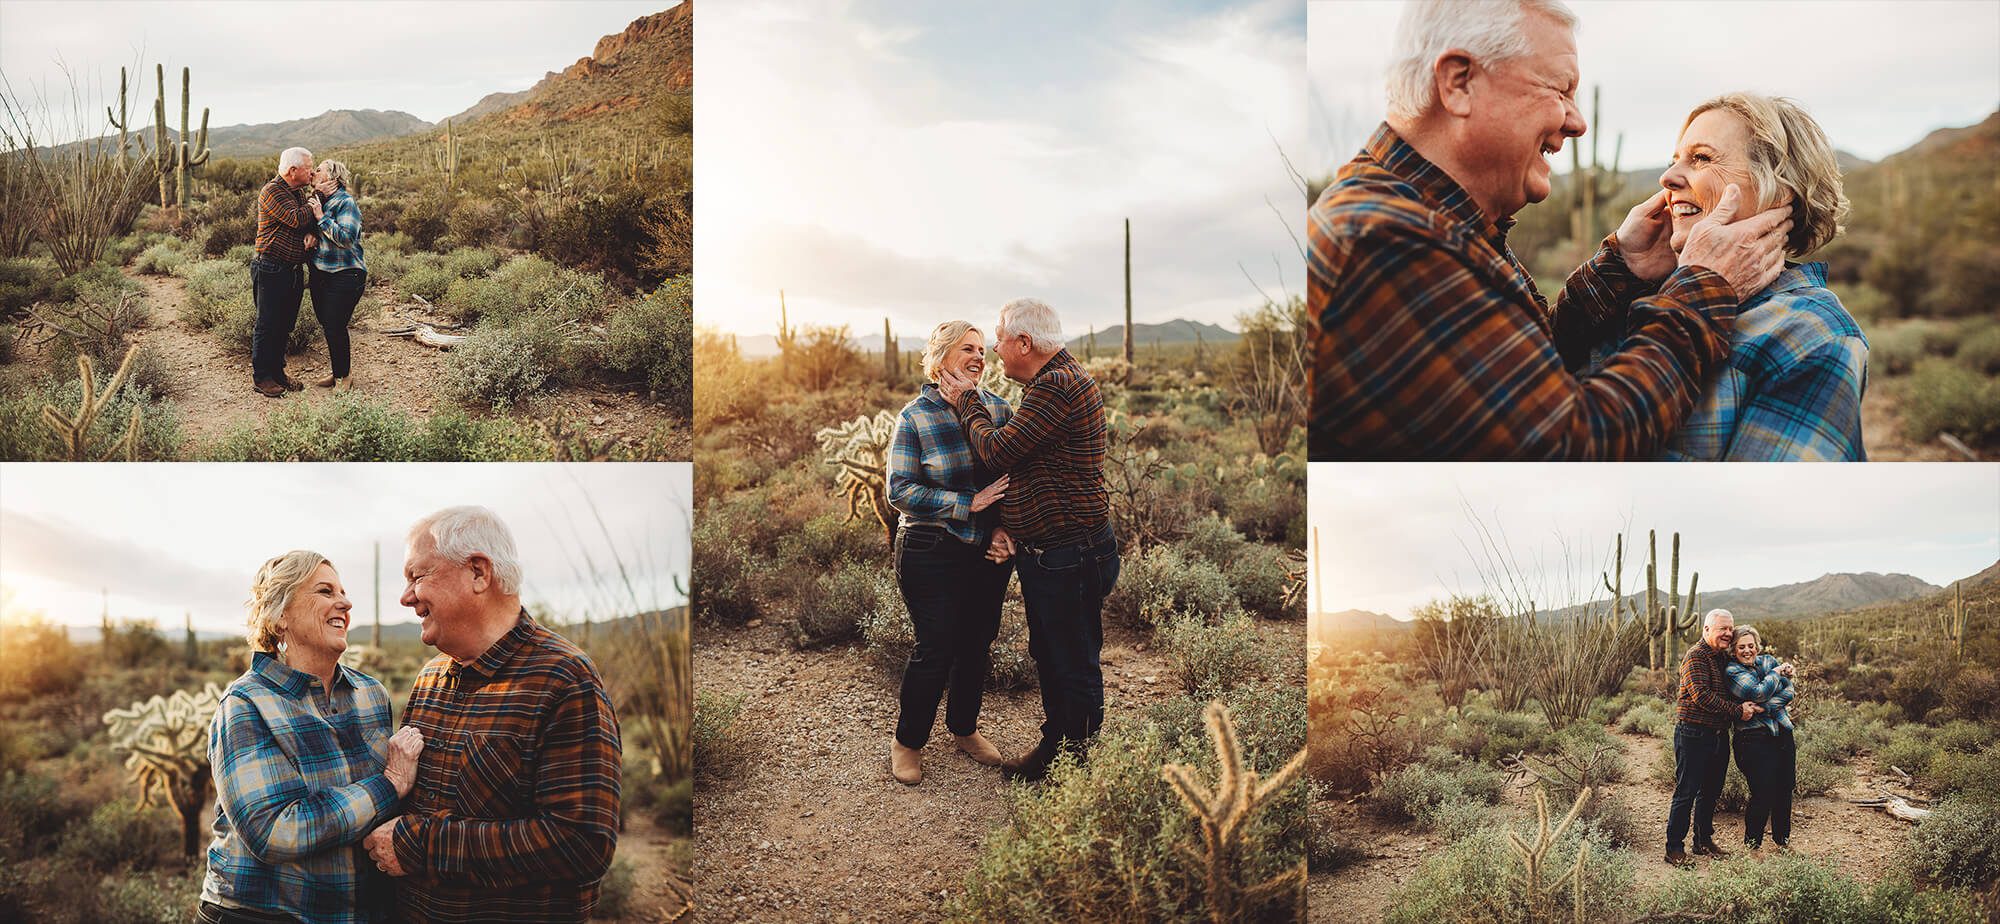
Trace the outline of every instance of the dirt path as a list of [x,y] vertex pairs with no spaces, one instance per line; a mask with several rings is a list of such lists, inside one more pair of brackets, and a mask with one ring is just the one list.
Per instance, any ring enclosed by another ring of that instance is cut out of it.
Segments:
[[652,924],[679,920],[688,908],[689,897],[686,876],[690,845],[661,829],[643,813],[634,812],[628,815],[625,828],[618,841],[617,856],[631,864],[634,872],[633,886],[625,914],[614,920],[628,924]]
[[[274,412],[302,401],[312,405],[333,400],[333,392],[310,385],[331,372],[323,341],[317,341],[302,354],[287,358],[287,374],[309,387],[278,399],[267,398],[250,389],[249,353],[181,320],[187,300],[183,280],[173,276],[129,275],[142,287],[153,315],[148,326],[133,338],[135,343],[151,343],[174,374],[172,398],[178,410],[182,458],[193,458],[235,429],[247,424],[259,426]],[[354,392],[385,401],[402,413],[423,417],[450,403],[436,388],[447,361],[447,353],[380,332],[418,322],[440,321],[412,302],[406,305],[391,286],[371,286],[359,313],[367,316],[370,301],[382,307],[351,327]],[[589,386],[546,397],[527,410],[538,417],[559,414],[574,427],[588,421],[588,430],[598,439],[615,435],[625,446],[638,446],[653,429],[671,418],[659,407],[638,395],[603,386]],[[301,314],[311,311],[309,296]]]
[[[1429,853],[1446,845],[1444,838],[1378,819],[1361,798],[1325,803],[1341,842],[1361,846],[1367,857],[1337,871],[1313,875],[1308,886],[1312,921],[1379,921],[1391,906],[1391,895],[1406,884]],[[1792,847],[1808,856],[1832,860],[1843,873],[1867,882],[1878,880],[1891,866],[1887,861],[1906,839],[1910,825],[1845,801],[1869,794],[1876,780],[1873,760],[1864,756],[1851,762],[1856,780],[1823,796],[1798,799],[1794,806]],[[1651,768],[1669,743],[1646,735],[1616,734],[1627,746],[1624,781],[1606,786],[1626,802],[1643,835],[1659,835],[1630,850],[1636,874],[1634,893],[1643,894],[1664,883],[1675,871],[1661,860],[1671,788],[1653,780]],[[1522,787],[1509,787],[1496,811],[1511,819],[1532,820],[1534,811],[1531,793]],[[1742,812],[1717,812],[1717,842],[1731,851],[1742,842]],[[1697,857],[1696,875],[1705,875],[1709,861]]]
[[[877,666],[859,646],[796,652],[775,624],[732,630],[697,625],[694,642],[697,676],[703,690],[745,694],[749,699],[736,727],[748,744],[737,766],[725,778],[697,780],[696,839],[702,846],[695,864],[701,920],[905,921],[939,919],[948,898],[958,893],[987,833],[1007,819],[1006,786],[996,769],[980,766],[955,750],[941,718],[925,752],[925,777],[919,786],[904,787],[891,779],[886,755],[897,712],[897,675]],[[1103,651],[1108,712],[1138,709],[1176,694],[1164,657],[1131,634],[1111,632]],[[1033,745],[1040,720],[1040,700],[1033,689],[985,696],[980,730],[1010,755]],[[1297,624],[1264,624],[1274,643],[1303,648]]]

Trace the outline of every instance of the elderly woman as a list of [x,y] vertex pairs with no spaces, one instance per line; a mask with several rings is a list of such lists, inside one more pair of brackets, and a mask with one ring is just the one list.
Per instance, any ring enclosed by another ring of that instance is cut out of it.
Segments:
[[[252,666],[226,689],[209,735],[209,756],[219,799],[197,917],[199,922],[351,922],[381,920],[386,912],[387,890],[357,845],[369,830],[393,816],[413,785],[423,738],[413,727],[391,734],[391,700],[380,682],[337,662],[346,645],[351,605],[335,570],[322,555],[296,550],[267,561],[258,571],[249,601]],[[378,888],[364,888],[364,874]]]
[[[901,513],[893,549],[897,582],[911,619],[915,641],[901,685],[899,719],[890,750],[892,776],[904,784],[915,785],[922,777],[921,752],[931,733],[940,699],[949,691],[945,722],[959,749],[981,764],[997,767],[1003,760],[997,748],[978,733],[977,722],[990,662],[989,649],[998,632],[1006,586],[1012,571],[1012,542],[988,511],[1005,494],[1007,477],[986,471],[975,460],[952,407],[940,396],[937,381],[947,371],[976,378],[984,371],[986,350],[982,332],[963,320],[942,323],[931,333],[923,358],[923,371],[930,380],[901,412],[888,455],[887,501]],[[995,394],[981,393],[997,424],[1006,421],[1011,407]]]
[[351,361],[348,326],[367,282],[367,274],[361,241],[362,225],[360,210],[349,190],[352,179],[350,170],[344,163],[330,159],[323,161],[313,175],[313,186],[318,195],[310,199],[320,238],[319,246],[312,252],[308,288],[311,293],[314,312],[327,341],[331,367],[328,376],[314,383],[341,392],[350,388]]
[[1745,848],[1761,849],[1767,821],[1774,844],[1782,850],[1789,846],[1792,798],[1796,780],[1796,749],[1792,721],[1786,708],[1794,698],[1793,669],[1767,654],[1760,654],[1761,638],[1755,627],[1736,627],[1731,654],[1734,658],[1724,667],[1733,698],[1759,704],[1763,710],[1748,720],[1735,722],[1733,745],[1737,763],[1748,785],[1749,797],[1745,812]]
[[[1860,417],[1869,348],[1857,323],[1828,288],[1825,263],[1789,263],[1771,285],[1740,303],[1732,335],[1730,360],[1705,387],[1692,412],[1663,455],[1670,460],[1782,461],[1787,460],[1865,460]],[[1784,253],[1796,259],[1817,250],[1838,235],[1848,208],[1833,150],[1816,122],[1791,100],[1734,92],[1697,105],[1684,124],[1671,165],[1660,178],[1671,223],[1670,247],[1679,254],[1696,222],[1716,206],[1731,183],[1759,210],[1790,202],[1792,223]]]

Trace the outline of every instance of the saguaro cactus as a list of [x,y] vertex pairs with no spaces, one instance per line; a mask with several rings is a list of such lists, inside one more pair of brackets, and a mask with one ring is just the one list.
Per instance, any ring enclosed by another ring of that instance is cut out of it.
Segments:
[[883,347],[883,367],[885,380],[891,382],[895,380],[899,365],[897,359],[897,352],[898,348],[893,335],[889,319],[885,316],[884,320]]
[[126,68],[120,67],[120,84],[118,111],[114,116],[111,109],[107,104],[106,111],[108,120],[111,126],[119,131],[119,153],[121,166],[129,169],[129,151],[131,140],[135,136],[130,131],[130,115],[128,107],[128,74]]
[[886,499],[886,472],[887,454],[897,421],[895,413],[885,410],[872,415],[861,415],[840,425],[819,430],[815,435],[825,455],[825,461],[835,468],[835,493],[845,497],[849,504],[849,520],[861,519],[864,512],[872,513],[884,530],[886,539],[893,543],[896,515]]
[[[440,170],[445,173],[447,190],[453,188],[459,152],[459,143],[452,131],[451,121],[448,117],[445,123],[439,146],[433,152],[434,161]],[[548,156],[548,145],[544,137],[544,155]]]
[[1249,820],[1261,809],[1275,801],[1298,777],[1309,752],[1303,748],[1267,780],[1260,781],[1257,773],[1244,765],[1239,741],[1226,706],[1213,701],[1204,709],[1204,719],[1217,755],[1218,779],[1212,791],[1196,778],[1194,767],[1172,763],[1162,767],[1162,774],[1200,826],[1210,920],[1219,924],[1247,919],[1254,910],[1288,894],[1299,919],[1303,919],[1306,864],[1303,858],[1295,868],[1259,883],[1242,883],[1239,864],[1246,847],[1244,831]]
[[[1598,152],[1599,132],[1591,132],[1591,162],[1586,168],[1580,161],[1580,145],[1573,141],[1571,145],[1572,162],[1570,211],[1572,238],[1580,244],[1592,246],[1604,232],[1598,228],[1598,205],[1616,192],[1618,187],[1618,164],[1622,155],[1622,132],[1616,137],[1613,162],[1607,170],[1600,162]],[[1598,121],[1600,87],[1592,87],[1592,105],[1589,125],[1596,126]]]
[[192,856],[199,848],[200,813],[212,778],[207,755],[207,735],[224,691],[211,681],[200,691],[177,690],[169,697],[158,696],[104,713],[102,721],[111,727],[108,733],[113,749],[130,752],[126,763],[140,789],[140,808],[150,807],[156,797],[175,808],[182,822],[183,850]]
[[1953,658],[1962,660],[1964,649],[1965,612],[1962,590],[1962,581],[1953,583],[1953,597],[1951,603],[1936,616],[1937,623],[1944,638],[1952,644]]
[[1134,342],[1132,304],[1130,219],[1126,218],[1124,222],[1124,284],[1125,294],[1124,305],[1123,358],[1127,366],[1128,379],[1134,360]]
[[184,210],[187,203],[193,168],[203,165],[209,160],[211,152],[207,145],[208,134],[209,108],[203,108],[198,138],[191,146],[189,142],[189,121],[190,99],[189,91],[190,69],[184,66],[183,70],[180,136],[174,154],[178,206]]
[[1682,608],[1678,588],[1679,556],[1680,541],[1677,531],[1672,537],[1668,599],[1663,607],[1659,592],[1656,532],[1649,530],[1649,555],[1647,567],[1647,583],[1646,623],[1651,654],[1649,666],[1655,668],[1672,665],[1675,642],[1696,625],[1698,573],[1693,574],[1686,609]]

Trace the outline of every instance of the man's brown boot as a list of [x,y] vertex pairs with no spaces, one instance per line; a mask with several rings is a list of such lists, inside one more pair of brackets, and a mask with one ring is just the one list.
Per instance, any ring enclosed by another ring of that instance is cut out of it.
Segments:
[[892,741],[890,752],[892,775],[898,782],[907,785],[914,785],[920,782],[923,774],[922,770],[921,751],[903,746],[899,741]]
[[258,380],[253,385],[254,390],[267,397],[276,398],[281,397],[286,393],[286,389],[279,383],[269,380]]
[[1672,850],[1667,853],[1665,859],[1670,865],[1685,869],[1695,867],[1695,861],[1685,852],[1681,850]]
[[1728,852],[1712,841],[1698,842],[1694,845],[1692,852],[1697,855],[1711,856],[1717,859],[1723,859],[1729,856]]
[[958,748],[977,763],[987,766],[1001,766],[1004,762],[1004,758],[1000,751],[982,735],[976,732],[965,736],[954,736]]

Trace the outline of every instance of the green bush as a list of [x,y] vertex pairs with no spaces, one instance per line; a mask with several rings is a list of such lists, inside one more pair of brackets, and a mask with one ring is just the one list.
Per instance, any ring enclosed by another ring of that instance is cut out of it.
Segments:
[[121,799],[98,805],[86,821],[69,826],[63,834],[56,853],[63,861],[105,872],[150,869],[177,847],[178,822],[166,809],[140,810]]
[[456,277],[482,276],[491,271],[499,264],[499,256],[492,251],[476,247],[458,247],[444,255],[442,266],[445,270]]
[[230,263],[247,267],[255,255],[255,248],[253,244],[238,244],[228,248],[221,258]]
[[1304,614],[1303,596],[1291,607],[1285,606],[1288,560],[1286,552],[1275,546],[1262,543],[1247,545],[1242,552],[1222,565],[1234,594],[1246,610],[1269,618],[1302,618]]
[[887,557],[878,533],[850,522],[844,514],[828,512],[809,518],[793,532],[782,536],[775,544],[777,561],[783,566],[806,565],[812,572],[823,573],[852,562],[870,562]]
[[1937,803],[1929,816],[1920,822],[1910,837],[1902,856],[1905,867],[1914,875],[1928,881],[1975,888],[1993,883],[2000,874],[2000,804],[1948,797]]
[[249,422],[233,430],[208,451],[213,460],[256,461],[532,461],[548,459],[549,448],[544,438],[523,423],[506,418],[475,420],[454,409],[441,409],[426,420],[406,415],[382,401],[347,392],[325,402],[288,402],[266,418],[261,426]]
[[423,263],[410,268],[397,282],[397,286],[404,294],[435,303],[443,299],[456,277],[441,264]]
[[1189,525],[1187,534],[1178,542],[1182,549],[1204,559],[1220,568],[1226,568],[1246,551],[1250,543],[1231,523],[1218,514],[1211,512]]
[[502,411],[550,390],[551,372],[560,348],[558,332],[545,325],[534,324],[511,327],[480,325],[449,355],[440,384],[445,394],[460,402],[485,405]]
[[1474,806],[1489,805],[1497,802],[1504,780],[1498,771],[1444,749],[1433,747],[1419,761],[1385,774],[1373,795],[1376,805],[1393,818],[1414,820],[1419,826],[1436,830],[1454,839],[1470,833],[1469,829],[1478,827],[1483,813],[1473,814],[1458,806],[1469,803]]
[[188,257],[180,247],[164,243],[149,247],[136,257],[132,265],[136,272],[147,275],[167,275],[173,273],[176,268],[188,261]]
[[744,694],[720,693],[705,689],[697,689],[691,736],[696,775],[714,775],[732,765],[748,742],[735,724],[748,703]]
[[203,237],[202,252],[208,255],[224,255],[246,246],[254,251],[256,232],[256,220],[254,216],[245,214],[219,217],[211,221]]
[[0,314],[10,314],[37,302],[48,300],[62,275],[53,262],[44,258],[0,258]]
[[1262,675],[1266,661],[1254,621],[1239,611],[1227,614],[1213,624],[1199,615],[1180,613],[1168,615],[1161,622],[1155,635],[1185,693],[1197,696],[1213,696]]
[[592,920],[621,920],[633,909],[632,902],[635,885],[633,863],[625,856],[616,856],[599,884],[599,896],[590,916]]
[[1906,375],[1914,370],[1925,357],[1949,355],[1953,344],[1949,324],[1927,319],[1917,319],[1889,325],[1869,334],[1870,365],[1892,376]]
[[1672,709],[1667,704],[1650,698],[1625,711],[1616,724],[1621,732],[1640,734],[1664,739],[1670,736],[1675,721]]
[[886,609],[900,611],[903,606],[893,580],[882,565],[852,562],[814,578],[813,593],[796,602],[794,617],[789,626],[795,645],[806,648],[843,641],[855,637],[864,621],[885,618],[877,614]]
[[690,278],[683,276],[613,313],[606,324],[605,365],[610,369],[640,377],[655,395],[684,418],[692,417],[692,286]]
[[1740,855],[1708,864],[1705,875],[1679,871],[1638,903],[1642,915],[1713,915],[1740,924],[1776,924],[1947,921],[1977,921],[1964,895],[1918,891],[1893,880],[1871,887],[1841,873],[1832,863],[1786,852],[1768,856]]
[[[1215,757],[1198,720],[1200,701],[1177,698],[1146,716],[1112,715],[1083,763],[1061,757],[1044,785],[1012,787],[1007,824],[990,835],[962,893],[950,901],[944,916],[952,921],[1071,921],[1134,920],[1194,922],[1208,920],[1206,877],[1196,822],[1161,777],[1161,767],[1168,762],[1191,765],[1206,782],[1215,780]],[[1288,872],[1304,858],[1310,827],[1307,787],[1297,784],[1245,823],[1238,856],[1240,880],[1259,883]],[[1244,688],[1224,699],[1236,715],[1245,763],[1265,776],[1273,773],[1304,744],[1303,698],[1266,688]],[[1292,895],[1278,894],[1265,906],[1246,910],[1245,920],[1289,919]],[[1280,714],[1268,710],[1281,705],[1290,711]]]
[[1989,744],[1977,751],[1970,752],[1940,748],[1932,759],[1923,775],[1933,791],[1939,793],[1956,793],[1991,804],[2000,804],[2000,744]]
[[445,239],[461,248],[474,248],[490,244],[501,239],[505,230],[504,223],[505,217],[501,209],[491,201],[467,198],[458,202],[447,219],[448,231]]
[[[1386,924],[1447,921],[1460,922],[1536,922],[1568,919],[1580,891],[1586,920],[1622,920],[1629,904],[1634,873],[1630,854],[1613,849],[1605,836],[1588,825],[1576,825],[1555,843],[1543,861],[1537,902],[1530,902],[1522,865],[1500,828],[1489,827],[1480,830],[1427,857],[1413,877],[1391,898]],[[1581,888],[1564,880],[1580,851],[1588,851]],[[1532,842],[1537,835],[1525,827],[1517,832]],[[1552,813],[1567,810],[1551,806]]]
[[[45,381],[37,386],[0,397],[0,459],[15,461],[63,461],[65,453],[58,437],[43,418],[41,409],[48,404],[67,414],[72,413],[81,405],[82,383],[73,376],[61,382]],[[141,414],[137,456],[145,461],[174,459],[180,438],[171,404],[154,401],[150,393],[128,386],[112,397],[87,434],[87,444],[96,455],[106,453],[124,434],[135,407]],[[97,374],[99,394],[113,371],[100,368]]]
[[1990,376],[2000,375],[2000,323],[1993,323],[1983,319],[1979,321],[1968,321],[1961,328],[1961,336],[1956,355],[1959,362],[1976,372]]
[[397,219],[396,230],[407,237],[410,246],[406,250],[433,250],[441,238],[448,232],[453,203],[448,194],[434,191],[408,204]]
[[1905,435],[1913,441],[1926,442],[1946,431],[1970,444],[1978,445],[2000,438],[2000,379],[1984,377],[1959,363],[1941,358],[1920,361],[1908,383],[1904,408]]
[[1202,557],[1184,552],[1177,544],[1158,544],[1123,562],[1120,577],[1104,604],[1104,616],[1131,626],[1152,626],[1173,613],[1196,614],[1209,619],[1219,619],[1240,607],[1226,575],[1214,563]]
[[693,530],[690,599],[692,618],[739,625],[761,613],[761,598],[766,576],[765,568],[748,541],[717,516],[698,516]]
[[26,772],[12,771],[0,775],[0,859],[15,861],[48,854],[67,828],[90,811],[90,806],[72,798],[69,792],[52,779]]

